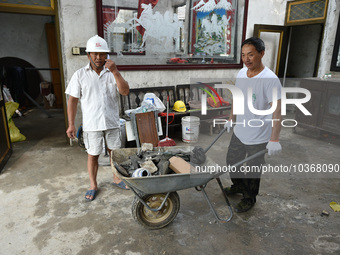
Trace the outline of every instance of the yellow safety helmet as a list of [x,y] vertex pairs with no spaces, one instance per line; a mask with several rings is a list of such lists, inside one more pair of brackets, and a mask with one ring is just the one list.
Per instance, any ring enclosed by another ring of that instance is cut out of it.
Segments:
[[180,112],[184,112],[186,111],[186,107],[183,101],[179,100],[175,102],[173,108],[174,111]]

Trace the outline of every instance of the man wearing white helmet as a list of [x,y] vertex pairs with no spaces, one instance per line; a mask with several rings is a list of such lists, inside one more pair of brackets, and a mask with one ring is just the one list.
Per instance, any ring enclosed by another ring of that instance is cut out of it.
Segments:
[[[105,40],[97,35],[91,38],[87,41],[86,52],[90,63],[75,72],[70,81],[65,93],[69,95],[67,110],[69,127],[66,132],[69,138],[76,137],[75,119],[78,101],[81,103],[83,127],[83,134],[85,146],[88,154],[88,160],[87,164],[90,181],[90,189],[85,193],[85,198],[88,202],[94,200],[98,189],[97,184],[98,159],[103,149],[102,144],[103,137],[109,152],[114,149],[120,147],[120,136],[119,105],[119,94],[128,96],[129,88],[128,82],[124,80],[117,68],[116,63],[108,58],[109,49]],[[118,177],[114,175],[114,184],[123,189],[127,189],[126,185]]]

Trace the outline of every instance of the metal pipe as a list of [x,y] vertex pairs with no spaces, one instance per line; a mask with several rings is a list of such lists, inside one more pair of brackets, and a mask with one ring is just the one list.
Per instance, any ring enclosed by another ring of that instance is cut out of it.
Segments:
[[287,49],[287,51],[285,65],[284,73],[283,82],[282,86],[285,87],[286,77],[286,75],[288,63],[290,48],[291,39],[292,33],[292,28],[290,28],[289,37]]

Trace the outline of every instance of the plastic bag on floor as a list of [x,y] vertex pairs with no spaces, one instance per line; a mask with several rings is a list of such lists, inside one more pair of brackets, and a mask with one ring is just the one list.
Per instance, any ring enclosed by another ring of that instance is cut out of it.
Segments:
[[10,134],[11,142],[16,142],[25,141],[26,139],[26,137],[20,133],[20,130],[16,127],[12,118],[13,115],[18,108],[19,106],[19,104],[15,102],[7,102],[5,103],[7,118],[7,120]]
[[340,205],[339,204],[335,202],[331,202],[330,205],[331,208],[336,212],[340,212]]
[[[5,84],[4,86],[3,84],[3,91],[5,102],[14,102],[14,101],[11,95],[10,91]],[[18,109],[17,109],[15,111],[21,118],[22,114]]]

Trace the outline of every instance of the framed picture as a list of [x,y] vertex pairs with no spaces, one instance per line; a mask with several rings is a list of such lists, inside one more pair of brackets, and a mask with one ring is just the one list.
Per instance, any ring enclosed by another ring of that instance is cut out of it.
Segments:
[[236,25],[237,13],[237,0],[220,1],[217,3],[213,0],[206,2],[203,6],[202,1],[192,1],[191,12],[191,22],[190,31],[191,39],[189,52],[194,56],[203,56],[203,62],[205,57],[209,57],[221,63],[232,63],[236,61],[237,37],[237,29]]
[[334,45],[333,53],[332,57],[331,66],[330,70],[333,71],[340,71],[340,19],[339,19],[337,28],[336,37]]
[[98,34],[107,40],[111,53],[111,58],[118,63],[120,70],[195,69],[230,68],[241,68],[241,44],[245,36],[248,5],[248,0],[129,0],[96,0],[97,8],[97,16]]
[[327,13],[328,0],[301,0],[297,1],[287,1],[287,7],[285,23],[286,26],[301,25],[311,24],[324,23],[326,19]]
[[14,12],[18,13],[35,14],[51,15],[55,15],[55,8],[54,4],[55,4],[54,0],[43,0],[38,1],[24,0],[17,1],[11,0],[2,0],[0,4],[1,11],[4,12]]
[[[135,19],[136,19],[138,13],[138,9],[126,8],[122,8],[115,6],[114,7],[108,6],[103,6],[102,10],[103,16],[103,21],[104,37],[107,41],[112,53],[116,54],[133,55],[144,54],[144,52],[141,48],[143,36],[138,30]],[[129,24],[131,21],[131,26],[129,27],[125,24]]]

